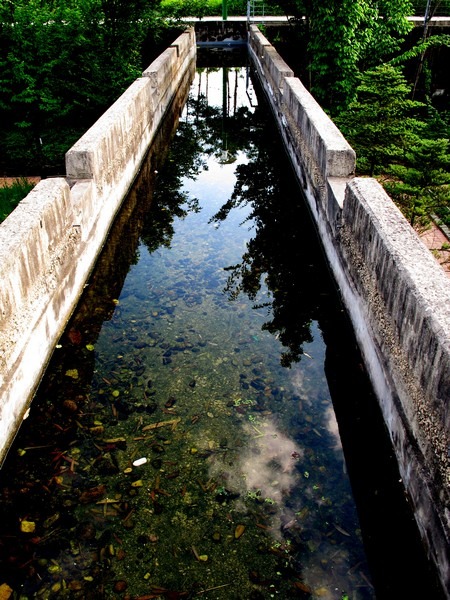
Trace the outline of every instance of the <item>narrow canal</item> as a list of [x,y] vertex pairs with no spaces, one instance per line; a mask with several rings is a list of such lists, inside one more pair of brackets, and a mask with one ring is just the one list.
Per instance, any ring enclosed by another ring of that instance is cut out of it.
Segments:
[[121,212],[75,314],[60,341],[27,418],[0,473],[0,581],[14,590],[13,598],[168,598],[242,599],[305,598],[366,600],[376,598],[439,597],[420,547],[377,408],[352,333],[311,222],[268,111],[245,66],[246,57],[225,54],[233,68],[199,67],[177,127],[177,114],[168,117]]

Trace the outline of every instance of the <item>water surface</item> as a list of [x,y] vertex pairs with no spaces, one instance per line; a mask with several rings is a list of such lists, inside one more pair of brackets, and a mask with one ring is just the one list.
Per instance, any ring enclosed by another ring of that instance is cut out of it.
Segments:
[[[23,598],[170,598],[247,599],[284,598],[367,599],[376,598],[332,399],[342,413],[344,398],[353,407],[364,437],[366,427],[356,404],[373,401],[351,331],[296,184],[265,108],[259,101],[245,67],[224,69],[199,68],[169,151],[166,130],[153,149],[119,217],[78,308],[62,337],[36,399],[2,471],[1,576]],[[375,557],[373,570],[380,590],[394,589],[389,571],[385,582],[376,570],[383,561]],[[345,414],[340,427],[353,428],[352,418]],[[359,456],[348,466],[360,474]],[[374,536],[374,522],[366,528]]]

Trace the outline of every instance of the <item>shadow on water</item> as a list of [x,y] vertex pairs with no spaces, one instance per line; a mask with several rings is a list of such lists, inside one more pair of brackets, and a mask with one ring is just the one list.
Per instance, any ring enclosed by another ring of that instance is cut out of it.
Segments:
[[[219,599],[312,598],[365,600],[376,598],[441,598],[425,558],[401,487],[388,439],[353,336],[306,209],[257,87],[246,87],[247,73],[243,69],[218,70],[216,53],[199,54],[199,69],[182,116],[183,92],[165,123],[118,217],[79,306],[62,337],[35,400],[0,475],[0,580],[15,589],[17,598],[196,598]],[[226,54],[229,67],[245,64],[231,52]]]

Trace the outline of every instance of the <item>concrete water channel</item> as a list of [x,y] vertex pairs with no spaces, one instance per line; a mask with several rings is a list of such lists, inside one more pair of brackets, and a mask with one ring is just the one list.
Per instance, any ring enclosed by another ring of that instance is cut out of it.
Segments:
[[403,488],[384,423],[348,318],[323,253],[316,230],[245,50],[206,55],[203,69],[200,55],[187,103],[183,89],[167,115],[114,224],[85,291],[58,344],[30,411],[1,470],[0,579],[19,598],[309,598],[342,599],[442,597],[422,545]]

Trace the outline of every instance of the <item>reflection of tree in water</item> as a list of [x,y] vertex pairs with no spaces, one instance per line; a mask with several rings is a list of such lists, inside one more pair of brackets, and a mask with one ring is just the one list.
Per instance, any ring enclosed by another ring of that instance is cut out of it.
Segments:
[[255,151],[250,155],[250,163],[237,166],[237,181],[231,198],[221,208],[212,219],[217,222],[223,221],[234,207],[252,204],[252,211],[247,220],[254,220],[256,232],[250,241],[240,263],[227,268],[229,275],[226,291],[231,299],[236,299],[241,292],[246,293],[251,300],[256,301],[264,279],[272,297],[271,301],[262,305],[257,303],[254,308],[266,307],[271,318],[264,323],[263,329],[277,336],[286,349],[281,356],[281,364],[286,367],[298,361],[303,353],[302,345],[312,341],[310,323],[319,318],[323,302],[329,295],[329,277],[322,273],[325,267],[321,259],[321,252],[313,228],[303,228],[301,224],[310,218],[301,200],[300,193],[283,151],[279,152],[280,159],[275,163],[268,158],[267,148],[274,143],[277,133],[267,126],[267,117],[260,122],[266,124],[252,131]]
[[158,175],[152,203],[152,210],[145,215],[141,238],[151,253],[162,246],[169,247],[174,233],[173,223],[175,218],[185,218],[189,212],[200,210],[198,199],[190,197],[188,192],[183,191],[183,179],[187,178],[195,180],[200,172],[207,169],[206,159],[210,156],[221,157],[223,153],[224,133],[225,128],[227,147],[229,156],[235,156],[239,150],[246,150],[250,145],[249,131],[254,128],[254,115],[245,107],[238,108],[232,116],[223,114],[222,108],[209,106],[207,97],[200,93],[196,98],[192,93],[187,103],[186,118],[179,123],[176,135],[172,141],[168,157]]
[[[183,119],[180,123],[168,156],[158,175],[151,210],[145,215],[142,239],[151,252],[162,246],[169,247],[174,233],[173,222],[175,218],[184,218],[191,210],[199,210],[198,201],[183,190],[183,178],[196,179],[201,170],[207,169],[207,156],[222,157],[225,143],[228,157],[233,159],[239,151],[245,151],[250,162],[236,166],[237,180],[233,194],[212,219],[217,222],[223,221],[234,207],[252,204],[252,210],[248,220],[254,220],[256,231],[239,264],[228,267],[229,275],[226,290],[232,300],[243,291],[260,308],[257,297],[264,279],[272,295],[271,301],[263,305],[271,316],[262,327],[279,338],[286,350],[281,357],[282,365],[289,366],[301,358],[303,345],[312,341],[310,323],[319,318],[322,304],[329,293],[329,277],[320,275],[324,267],[318,242],[310,226],[303,232],[301,225],[309,216],[299,197],[300,193],[281,147],[278,161],[269,158],[268,148],[274,144],[278,134],[268,124],[271,118],[266,107],[259,105],[254,112],[245,107],[211,106],[200,88],[191,92]],[[223,78],[232,94],[236,72],[230,70]]]
[[184,218],[191,210],[198,210],[198,200],[188,198],[187,193],[182,191],[182,181],[185,177],[195,179],[198,174],[203,167],[203,159],[201,155],[201,141],[192,129],[190,124],[179,122],[177,133],[172,141],[170,151],[164,164],[158,173],[152,201],[152,209],[145,214],[141,236],[142,241],[147,247],[150,253],[162,246],[169,247],[174,233],[173,223],[175,218]]

